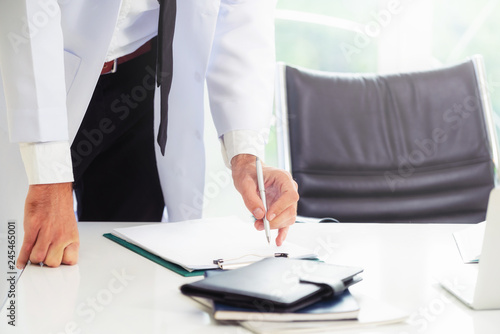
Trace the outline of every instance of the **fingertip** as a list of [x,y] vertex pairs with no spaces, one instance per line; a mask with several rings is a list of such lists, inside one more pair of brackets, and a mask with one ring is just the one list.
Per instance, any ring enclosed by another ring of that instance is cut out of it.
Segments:
[[265,230],[264,229],[264,225],[262,221],[260,220],[259,220],[254,223],[254,227],[259,231]]
[[286,238],[286,237],[288,233],[289,227],[284,227],[286,228],[281,228],[278,233],[278,235],[276,239],[276,242],[277,246],[281,246]]
[[69,265],[73,265],[77,264],[79,256],[79,245],[74,243],[69,245],[68,245],[64,251],[63,259],[62,260],[62,264]]
[[264,212],[261,208],[257,208],[253,210],[252,213],[256,219],[263,219],[264,217]]
[[62,263],[65,265],[67,265],[72,266],[77,264],[78,262],[78,258],[75,259],[75,258],[67,260],[66,260]]
[[31,250],[31,247],[27,248],[26,244],[23,244],[22,248],[21,249],[16,263],[16,267],[21,270],[25,268],[28,261]]

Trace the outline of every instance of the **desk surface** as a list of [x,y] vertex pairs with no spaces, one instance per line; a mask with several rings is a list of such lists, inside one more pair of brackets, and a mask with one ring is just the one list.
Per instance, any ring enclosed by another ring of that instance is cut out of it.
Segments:
[[[112,228],[135,225],[128,223],[79,223],[81,244],[79,264],[71,267],[65,266],[55,269],[30,266],[26,268],[17,285],[17,329],[7,326],[5,307],[0,314],[0,333],[95,333],[248,333],[242,327],[217,324],[202,307],[179,292],[179,286],[200,278],[184,278],[102,237],[103,233],[110,232]],[[322,259],[331,263],[364,267],[363,281],[351,288],[351,293],[365,295],[388,303],[409,313],[409,320],[404,323],[364,329],[355,333],[471,333],[480,334],[500,332],[500,311],[473,311],[466,307],[440,287],[436,279],[441,273],[461,264],[461,259],[453,240],[451,233],[467,226],[448,224],[295,224],[289,233],[288,240],[315,249]]]

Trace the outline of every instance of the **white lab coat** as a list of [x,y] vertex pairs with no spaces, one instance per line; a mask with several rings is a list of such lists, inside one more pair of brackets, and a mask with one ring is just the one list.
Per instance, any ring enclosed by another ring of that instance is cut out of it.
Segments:
[[[203,196],[204,175],[203,112],[205,87],[208,87],[211,110],[219,135],[235,130],[250,130],[261,131],[269,126],[274,82],[274,12],[275,0],[178,0],[174,47],[174,66],[172,87],[169,99],[169,122],[166,154],[162,157],[157,144],[157,162],[161,183],[170,220],[175,221],[200,217],[203,204],[200,200]],[[23,203],[27,183],[16,144],[7,144],[6,108],[9,121],[11,142],[38,142],[74,139],[91,97],[106,55],[121,4],[121,0],[36,0],[14,1],[0,0],[0,53],[7,108],[0,93],[0,176],[2,184],[0,188],[0,210],[2,216],[20,219],[19,210]],[[24,13],[33,28],[30,43],[22,43],[26,37],[26,20],[22,20],[17,13]],[[159,123],[159,108],[155,108],[156,130]],[[155,105],[159,107],[159,91],[157,91]],[[9,49],[15,45],[15,52]]]

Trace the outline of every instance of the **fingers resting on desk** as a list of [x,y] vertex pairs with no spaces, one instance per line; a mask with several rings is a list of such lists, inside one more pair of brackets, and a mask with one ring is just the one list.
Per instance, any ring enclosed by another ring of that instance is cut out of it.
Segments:
[[78,262],[79,238],[77,224],[73,209],[72,183],[59,183],[56,184],[30,185],[25,205],[24,230],[24,238],[17,262],[17,268],[23,269],[29,260],[33,263],[43,263],[48,266],[52,267],[56,267],[62,264],[72,265]]

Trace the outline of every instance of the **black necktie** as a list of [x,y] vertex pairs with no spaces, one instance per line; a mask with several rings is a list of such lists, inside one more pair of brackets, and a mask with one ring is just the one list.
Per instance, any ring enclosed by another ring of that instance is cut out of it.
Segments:
[[157,140],[163,156],[165,154],[165,150],[167,138],[168,110],[168,98],[170,91],[172,82],[173,62],[173,40],[175,27],[176,11],[176,0],[158,0],[160,5],[159,23],[158,30],[158,40],[157,71],[157,83],[160,87],[161,97],[161,114],[159,130]]

